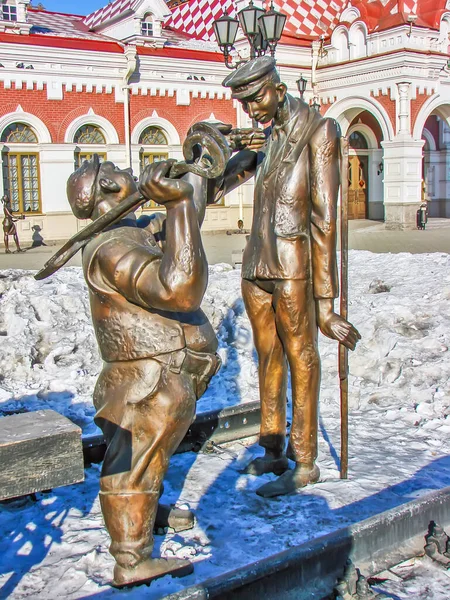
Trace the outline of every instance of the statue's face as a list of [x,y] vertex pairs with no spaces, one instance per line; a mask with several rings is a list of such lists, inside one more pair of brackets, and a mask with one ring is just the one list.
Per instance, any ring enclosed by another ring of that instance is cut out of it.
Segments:
[[276,84],[272,82],[268,82],[255,94],[247,98],[240,100],[244,111],[253,119],[262,124],[270,123],[274,118],[277,112],[279,105],[283,102],[286,91],[284,84]]
[[[97,181],[105,180],[106,182],[111,181],[117,189],[115,190],[111,189],[109,193],[115,197],[119,201],[123,199],[137,191],[137,186],[133,176],[131,169],[121,169],[116,166],[111,161],[106,161],[100,164],[99,172],[97,177]],[[103,189],[104,194],[108,192],[108,188]]]

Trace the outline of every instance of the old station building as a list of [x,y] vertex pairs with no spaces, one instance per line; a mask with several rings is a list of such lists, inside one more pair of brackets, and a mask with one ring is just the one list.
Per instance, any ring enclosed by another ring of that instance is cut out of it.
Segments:
[[[72,216],[65,195],[65,182],[76,166],[95,152],[122,167],[131,165],[137,176],[146,163],[166,157],[181,158],[183,140],[190,125],[199,120],[220,120],[238,126],[249,126],[247,117],[220,84],[228,72],[213,37],[212,22],[226,10],[232,15],[248,5],[248,0],[116,0],[87,16],[49,12],[31,6],[29,0],[0,0],[0,126],[2,174],[0,192],[10,195],[15,213],[28,217],[18,222],[20,239],[30,240],[35,226],[41,227],[44,239],[66,239],[80,226]],[[322,114],[335,118],[350,141],[349,177],[350,218],[384,220],[388,228],[415,227],[415,213],[423,198],[429,201],[430,216],[450,217],[450,73],[449,62],[450,0],[276,0],[274,6],[289,16],[276,55],[281,74],[291,93],[298,96],[296,81],[302,76],[306,80],[305,101],[319,103]],[[249,227],[252,208],[252,183],[226,197],[221,205],[208,208],[204,230],[233,229],[241,216]],[[236,49],[242,57],[248,52],[246,40],[237,42]]]

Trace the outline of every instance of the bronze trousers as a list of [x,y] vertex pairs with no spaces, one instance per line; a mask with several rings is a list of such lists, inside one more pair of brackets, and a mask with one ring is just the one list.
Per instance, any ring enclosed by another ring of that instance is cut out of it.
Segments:
[[103,493],[159,493],[170,458],[183,438],[194,418],[197,397],[191,375],[181,369],[178,373],[171,370],[169,365],[163,364],[153,358],[122,362],[105,363],[98,379],[94,393],[94,404],[97,410],[95,420],[104,433],[107,447],[101,474],[100,488]]
[[122,568],[132,568],[150,555],[153,547],[153,527],[164,476],[167,470],[170,458],[183,438],[194,418],[197,398],[203,393],[220,362],[214,353],[199,353],[183,350],[154,358],[112,363],[105,363],[98,379],[94,393],[94,403],[97,410],[95,421],[103,431],[107,445],[100,481],[100,499],[105,522],[112,540],[110,551]]
[[301,280],[259,280],[253,281],[242,279],[243,298],[253,331],[255,344],[259,361],[258,367],[261,404],[261,418],[260,445],[267,450],[278,454],[284,451],[286,432],[286,408],[287,364],[290,370],[292,391],[292,421],[288,452],[288,456],[298,463],[311,465],[317,457],[318,404],[320,380],[320,362],[317,344],[317,330],[314,300],[311,281]]

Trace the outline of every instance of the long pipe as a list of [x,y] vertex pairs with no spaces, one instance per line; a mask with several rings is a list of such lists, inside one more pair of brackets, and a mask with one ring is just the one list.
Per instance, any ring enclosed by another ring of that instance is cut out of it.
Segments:
[[125,57],[127,62],[126,66],[127,68],[122,81],[122,89],[124,93],[124,123],[125,145],[125,153],[126,163],[128,167],[132,167],[131,144],[130,113],[130,90],[129,81],[132,75],[135,71],[137,62],[136,57],[136,47],[132,46],[126,45],[124,51]]

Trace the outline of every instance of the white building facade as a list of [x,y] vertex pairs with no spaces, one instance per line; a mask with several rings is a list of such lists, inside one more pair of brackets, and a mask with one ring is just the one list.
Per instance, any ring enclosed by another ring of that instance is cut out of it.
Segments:
[[[19,223],[19,236],[25,241],[32,238],[34,225],[40,227],[44,239],[66,239],[82,225],[73,218],[65,194],[65,182],[76,166],[95,152],[121,167],[132,166],[136,176],[148,162],[167,157],[181,158],[183,141],[190,126],[198,120],[217,120],[248,127],[248,118],[220,84],[228,72],[212,39],[212,23],[226,7],[231,13],[248,5],[244,0],[192,0],[180,3],[157,0],[117,0],[85,18],[30,8],[29,0],[3,0],[0,26],[0,135],[2,172],[0,192],[11,196],[14,211],[27,217]],[[285,33],[277,49],[277,64],[291,94],[298,95],[296,80],[302,75],[308,80],[304,100],[320,102],[322,114],[336,119],[350,142],[348,177],[350,218],[384,220],[387,228],[415,228],[416,211],[423,199],[428,199],[431,216],[450,217],[450,81],[449,59],[450,1],[411,0],[411,5],[399,0],[354,1],[325,0],[321,2],[285,0],[274,4],[288,15]],[[248,228],[252,219],[252,183],[227,196],[222,205],[208,208],[204,230],[234,229],[240,217]],[[246,41],[235,44],[241,55],[246,55]]]

